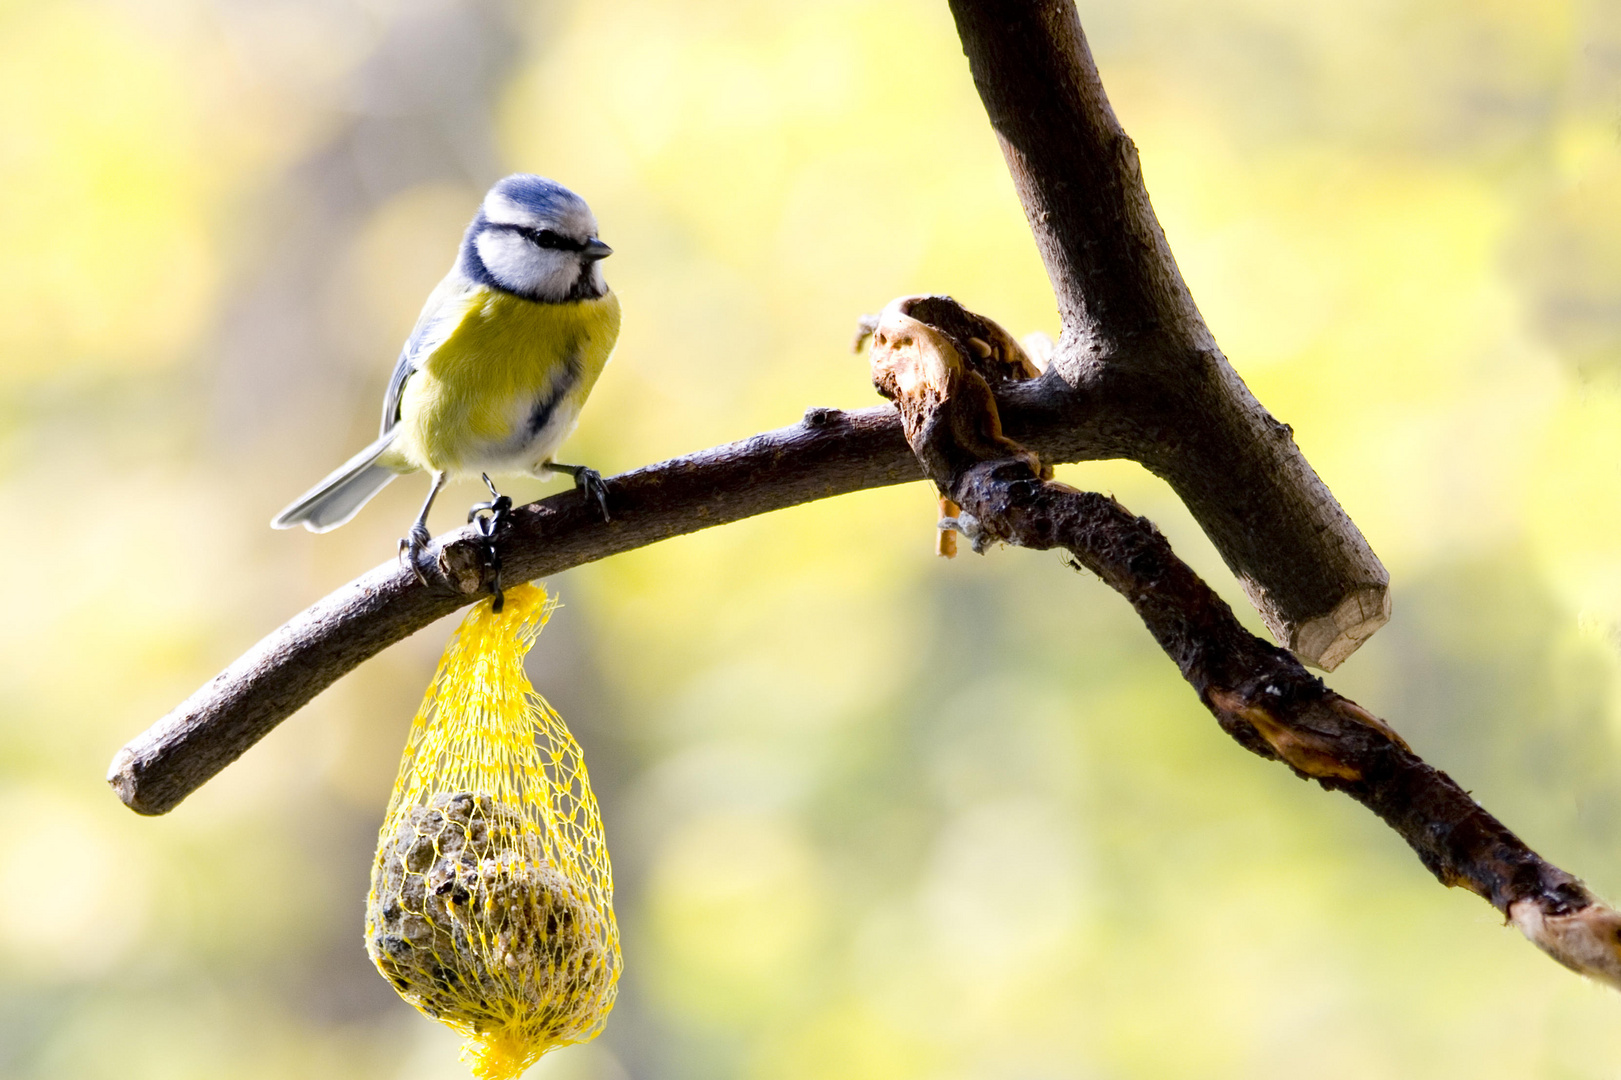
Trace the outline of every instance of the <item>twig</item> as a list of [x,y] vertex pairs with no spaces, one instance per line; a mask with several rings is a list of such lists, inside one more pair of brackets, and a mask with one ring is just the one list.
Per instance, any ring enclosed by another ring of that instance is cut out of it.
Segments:
[[1245,631],[1225,602],[1179,558],[1149,520],[1133,516],[1113,498],[1045,480],[1039,457],[1004,434],[982,358],[940,323],[890,309],[875,329],[872,361],[875,384],[900,407],[909,445],[942,494],[962,507],[959,516],[946,524],[970,537],[977,551],[996,541],[1037,549],[1062,548],[1124,597],[1224,730],[1245,748],[1363,803],[1397,832],[1444,885],[1465,887],[1486,899],[1556,961],[1621,989],[1621,914],[1599,902],[1575,877],[1545,861],[1444,773],[1426,764],[1386,723],[1329,689],[1291,654]]

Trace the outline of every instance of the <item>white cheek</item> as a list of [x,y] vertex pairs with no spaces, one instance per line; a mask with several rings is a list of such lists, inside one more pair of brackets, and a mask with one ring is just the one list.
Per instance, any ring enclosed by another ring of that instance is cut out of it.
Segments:
[[562,253],[540,250],[517,234],[502,230],[490,230],[477,238],[477,248],[480,259],[498,284],[512,291],[527,295],[559,298],[566,295],[573,281],[573,269]]
[[492,275],[501,283],[510,287],[517,285],[526,287],[541,274],[537,250],[520,236],[507,232],[489,231],[478,237],[477,246],[479,257]]

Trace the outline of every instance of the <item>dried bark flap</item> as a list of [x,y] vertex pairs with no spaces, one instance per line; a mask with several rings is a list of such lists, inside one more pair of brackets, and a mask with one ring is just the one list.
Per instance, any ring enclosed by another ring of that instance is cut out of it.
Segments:
[[1040,373],[1011,335],[993,321],[968,311],[946,296],[919,296],[897,299],[871,322],[871,368],[875,389],[898,406],[908,442],[926,472],[946,496],[955,479],[983,460],[1011,458],[1025,462],[1036,476],[1043,470],[1038,456],[1004,435],[991,386],[1034,377]]

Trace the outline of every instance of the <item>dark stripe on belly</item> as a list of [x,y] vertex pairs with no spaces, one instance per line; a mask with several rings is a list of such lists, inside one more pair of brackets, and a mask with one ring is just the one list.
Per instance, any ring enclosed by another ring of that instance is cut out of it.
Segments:
[[551,420],[558,407],[577,381],[578,377],[575,362],[570,362],[564,375],[554,385],[551,391],[542,397],[537,398],[533,406],[526,425],[528,438],[533,441]]

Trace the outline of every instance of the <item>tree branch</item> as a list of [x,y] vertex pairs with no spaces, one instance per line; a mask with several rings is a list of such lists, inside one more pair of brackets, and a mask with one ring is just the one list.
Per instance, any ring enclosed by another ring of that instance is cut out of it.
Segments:
[[[1307,662],[1331,670],[1388,618],[1388,577],[1366,542],[1295,447],[1288,428],[1266,413],[1216,349],[1176,268],[1143,187],[1135,149],[1113,116],[1070,0],[953,0],[952,7],[976,83],[1001,143],[1054,286],[1065,327],[1051,367],[1040,379],[998,385],[999,413],[1009,433],[1053,462],[1130,457],[1167,479],[1204,529],[1277,638]],[[125,803],[143,813],[164,813],[349,669],[470,600],[487,586],[478,545],[465,529],[444,537],[430,552],[441,572],[430,587],[390,562],[338,590],[271,634],[115,757],[108,779]],[[663,539],[819,498],[919,477],[893,411],[878,409],[849,413],[815,409],[798,425],[628,473],[609,482],[612,523],[599,522],[575,496],[556,496],[518,511],[498,544],[508,580],[532,579]]]
[[[470,527],[442,535],[431,544],[426,557],[438,571],[426,586],[395,560],[384,563],[325,597],[269,635],[114,756],[107,779],[122,801],[141,814],[161,814],[171,809],[337,679],[372,656],[482,595],[489,587],[481,541]],[[630,472],[607,480],[609,522],[572,491],[517,509],[497,540],[505,581],[532,580],[666,539],[823,498],[921,479],[893,408],[885,404],[860,411],[812,408],[798,424]],[[1020,433],[1064,461],[1098,455],[1084,427],[1061,427],[1037,396],[1009,409],[1023,420]]]
[[948,322],[914,317],[892,306],[875,328],[871,361],[876,386],[899,405],[908,443],[943,495],[961,507],[960,517],[942,524],[968,534],[977,551],[996,541],[1037,549],[1063,548],[1130,602],[1144,624],[1224,730],[1245,748],[1364,804],[1398,833],[1443,885],[1464,887],[1489,901],[1541,948],[1566,966],[1621,989],[1621,914],[1599,902],[1575,877],[1547,862],[1478,804],[1451,777],[1423,762],[1388,724],[1329,689],[1291,654],[1247,632],[1224,601],[1181,560],[1149,520],[1133,516],[1113,498],[1045,480],[1040,458],[1004,433],[991,387],[1006,367],[980,355]]
[[[107,780],[125,804],[144,815],[166,813],[338,678],[383,649],[474,600],[489,589],[482,542],[472,528],[444,534],[430,545],[427,557],[438,571],[426,586],[396,560],[380,565],[314,604],[261,641],[115,756]],[[799,424],[608,479],[609,522],[574,491],[516,509],[497,539],[505,581],[532,580],[665,539],[817,499],[921,478],[891,407],[881,406],[854,412],[812,408]]]

